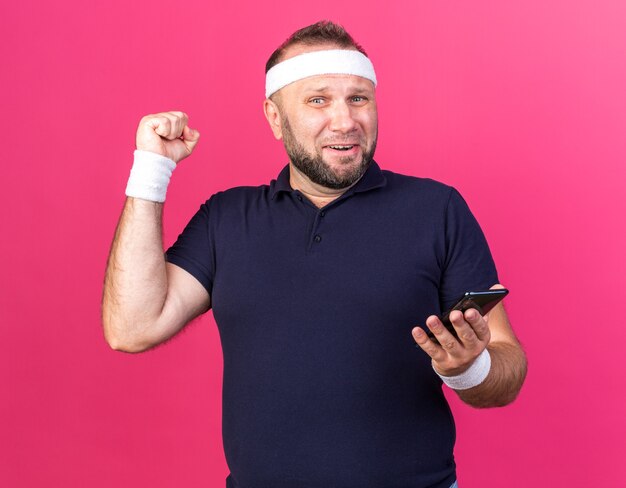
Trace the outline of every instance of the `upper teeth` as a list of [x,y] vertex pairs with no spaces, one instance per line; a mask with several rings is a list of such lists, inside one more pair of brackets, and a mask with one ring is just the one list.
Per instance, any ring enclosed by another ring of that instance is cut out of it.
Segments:
[[349,149],[353,147],[352,145],[344,146],[334,145],[336,146],[330,146],[331,148],[336,149]]

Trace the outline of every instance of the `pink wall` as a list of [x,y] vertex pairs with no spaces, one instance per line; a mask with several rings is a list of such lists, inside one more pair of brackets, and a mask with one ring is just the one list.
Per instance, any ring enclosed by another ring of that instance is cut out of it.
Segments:
[[137,123],[143,114],[174,109],[185,110],[203,137],[194,155],[177,170],[168,197],[164,237],[168,246],[202,200],[215,191],[236,185],[269,182],[286,161],[281,146],[274,141],[262,115],[263,65],[268,55],[291,31],[325,17],[342,22],[367,49],[379,73],[380,138],[377,160],[388,169],[442,180],[459,188],[478,217],[489,240],[504,283],[513,291],[506,303],[515,328],[529,355],[530,369],[526,387],[512,407],[478,412],[451,398],[458,425],[457,459],[462,487],[566,487],[624,486],[621,464],[626,445],[623,303],[625,290],[626,76],[626,7],[622,1],[431,2],[406,0],[378,3],[320,0],[311,4],[292,2],[183,2],[26,2],[7,3],[0,18],[2,182],[0,194],[2,274],[0,300],[0,485],[10,487],[220,487],[227,472],[222,452],[220,424],[221,356],[216,328],[209,313],[166,346],[136,357],[111,351],[102,339],[99,310],[105,260],[124,196]]

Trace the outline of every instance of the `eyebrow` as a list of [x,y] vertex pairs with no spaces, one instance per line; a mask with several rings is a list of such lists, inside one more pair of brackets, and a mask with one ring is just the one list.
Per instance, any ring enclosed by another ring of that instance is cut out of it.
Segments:
[[315,92],[317,93],[326,91],[330,88],[327,86],[328,85],[314,88],[308,88],[304,91],[309,92]]
[[[311,93],[321,93],[329,90],[330,87],[327,85],[311,88],[304,89],[304,93],[308,94]],[[366,88],[357,87],[349,91],[353,92],[351,93],[359,94],[371,91]]]

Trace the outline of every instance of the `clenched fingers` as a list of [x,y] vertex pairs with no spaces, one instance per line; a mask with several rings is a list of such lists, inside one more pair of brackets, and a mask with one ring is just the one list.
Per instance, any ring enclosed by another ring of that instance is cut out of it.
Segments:
[[163,112],[149,117],[147,124],[160,136],[168,140],[173,140],[181,137],[183,133],[183,129],[187,125],[188,119],[187,115],[182,112]]
[[177,163],[191,154],[198,142],[200,135],[198,131],[190,128],[188,124],[188,117],[186,113],[181,111],[169,111],[144,116],[139,125],[136,137],[136,145],[137,149],[153,152],[169,158]]

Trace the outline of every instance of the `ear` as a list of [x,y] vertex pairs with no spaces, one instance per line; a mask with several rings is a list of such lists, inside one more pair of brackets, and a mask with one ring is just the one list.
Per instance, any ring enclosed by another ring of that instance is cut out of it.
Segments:
[[276,139],[282,139],[282,122],[280,112],[276,103],[268,98],[264,102],[264,112],[265,116]]

